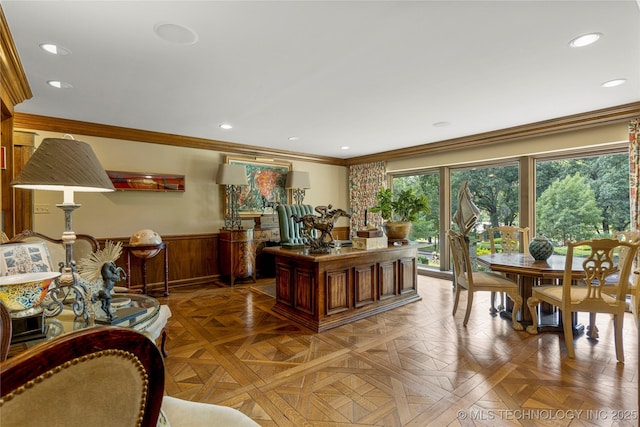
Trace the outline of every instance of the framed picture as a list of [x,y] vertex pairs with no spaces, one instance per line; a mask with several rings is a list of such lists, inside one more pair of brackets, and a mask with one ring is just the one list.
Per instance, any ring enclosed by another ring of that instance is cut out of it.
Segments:
[[119,171],[106,171],[116,190],[125,191],[131,190],[136,191],[185,192],[185,179],[184,175],[159,174],[151,173],[123,172]]
[[[255,217],[264,214],[272,214],[274,203],[287,204],[289,199],[289,194],[285,187],[287,174],[292,169],[291,162],[277,161],[261,161],[250,158],[227,156],[225,162],[229,164],[236,164],[245,166],[249,185],[242,187],[238,202],[238,212],[241,217]],[[225,204],[229,202],[225,199]]]
[[45,242],[29,242],[27,243],[22,243],[6,244],[0,245],[0,274],[3,276],[29,273],[48,272],[52,271],[50,256]]

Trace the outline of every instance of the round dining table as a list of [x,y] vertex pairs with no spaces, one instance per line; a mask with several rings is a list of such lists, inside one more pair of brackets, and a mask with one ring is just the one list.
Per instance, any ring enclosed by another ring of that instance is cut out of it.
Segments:
[[[493,271],[503,273],[515,278],[518,284],[519,292],[523,299],[523,306],[520,312],[520,322],[526,325],[532,324],[532,317],[527,305],[527,300],[532,294],[532,286],[560,284],[558,280],[563,278],[566,266],[566,257],[561,255],[553,255],[545,261],[536,261],[529,253],[496,253],[478,256],[477,261],[479,265],[486,267]],[[539,331],[552,331],[563,330],[560,322],[561,316],[553,316],[553,322],[545,321],[538,326]],[[572,261],[571,271],[574,278],[585,276],[582,264],[583,259],[574,257]],[[574,333],[581,333],[584,329],[583,325],[578,325],[574,318]],[[507,310],[500,315],[510,318],[511,312]],[[549,316],[540,316],[545,320]]]

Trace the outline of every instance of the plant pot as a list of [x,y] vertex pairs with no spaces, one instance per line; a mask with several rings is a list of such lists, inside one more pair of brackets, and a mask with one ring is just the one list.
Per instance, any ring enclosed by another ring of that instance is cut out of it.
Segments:
[[412,222],[396,221],[388,221],[383,224],[383,228],[387,237],[389,241],[408,241],[408,237],[411,231],[412,227]]

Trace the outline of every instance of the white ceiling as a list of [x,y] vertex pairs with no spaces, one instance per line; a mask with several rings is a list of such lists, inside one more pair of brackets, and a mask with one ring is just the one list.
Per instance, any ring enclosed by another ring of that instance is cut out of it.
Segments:
[[[1,1],[2,6],[34,96],[14,109],[21,112],[342,158],[347,158],[454,138],[640,101],[640,8],[636,1],[108,1]],[[195,44],[169,43],[156,35],[153,27],[164,22],[189,28],[199,36]],[[569,40],[591,31],[604,34],[596,44],[579,49],[569,48]],[[42,42],[58,43],[73,52],[70,56],[54,56],[38,48]],[[61,79],[74,87],[61,90],[47,86],[46,80]],[[614,88],[601,88],[602,82],[625,77],[628,83]],[[231,131],[218,128],[221,122],[233,124]]]

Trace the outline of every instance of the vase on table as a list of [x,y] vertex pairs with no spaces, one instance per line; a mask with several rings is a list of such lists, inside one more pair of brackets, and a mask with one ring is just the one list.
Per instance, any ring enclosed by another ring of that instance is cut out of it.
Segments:
[[531,240],[529,244],[529,252],[533,257],[537,261],[546,261],[553,253],[553,245],[549,239],[542,235],[538,235]]

